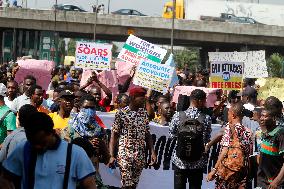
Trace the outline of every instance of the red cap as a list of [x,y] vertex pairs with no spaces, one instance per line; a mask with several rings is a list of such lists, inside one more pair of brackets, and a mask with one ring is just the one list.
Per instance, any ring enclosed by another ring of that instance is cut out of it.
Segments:
[[147,92],[144,88],[138,87],[139,88],[134,88],[130,90],[129,95],[130,96],[144,96],[148,93]]

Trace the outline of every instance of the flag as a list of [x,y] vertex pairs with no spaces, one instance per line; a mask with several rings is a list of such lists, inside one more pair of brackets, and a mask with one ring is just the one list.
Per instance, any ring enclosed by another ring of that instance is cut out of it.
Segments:
[[[174,70],[172,79],[170,84],[169,86],[171,89],[174,85],[179,83],[179,80],[177,75],[176,70]],[[171,53],[168,59],[165,64],[166,65],[170,66],[175,68],[176,66],[174,62],[173,54]]]

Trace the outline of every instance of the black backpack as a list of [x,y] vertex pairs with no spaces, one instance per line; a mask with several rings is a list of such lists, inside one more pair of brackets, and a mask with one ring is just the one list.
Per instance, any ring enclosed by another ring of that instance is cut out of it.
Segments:
[[184,161],[190,162],[194,162],[200,160],[205,150],[203,138],[203,135],[204,127],[203,123],[205,119],[205,115],[201,113],[197,119],[195,118],[188,118],[185,113],[185,112],[181,111],[183,112],[179,112],[180,125],[179,125],[177,133],[177,140],[176,153],[177,157]]

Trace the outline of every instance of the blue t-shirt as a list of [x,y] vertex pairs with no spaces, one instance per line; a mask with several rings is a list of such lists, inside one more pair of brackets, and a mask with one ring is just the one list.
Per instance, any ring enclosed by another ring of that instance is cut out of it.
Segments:
[[[35,173],[35,178],[34,189],[62,189],[64,177],[65,170],[67,149],[68,143],[62,140],[59,145],[57,149],[53,150],[48,150],[43,154],[37,155],[37,159]],[[68,189],[76,189],[76,183],[95,173],[95,170],[91,161],[84,150],[80,147],[76,145],[73,145],[69,180]],[[24,164],[24,147],[26,142],[22,142],[24,143],[19,144],[15,150],[8,156],[7,160],[4,161],[3,166],[6,170],[17,176],[22,177],[22,189],[24,186],[25,175]]]

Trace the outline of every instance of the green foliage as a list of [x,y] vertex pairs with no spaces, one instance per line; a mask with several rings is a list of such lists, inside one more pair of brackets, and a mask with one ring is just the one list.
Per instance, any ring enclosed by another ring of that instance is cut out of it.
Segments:
[[74,39],[70,39],[70,41],[68,43],[68,50],[67,55],[70,56],[75,56],[76,46],[76,41]]
[[119,53],[118,51],[117,53],[118,48],[117,45],[113,44],[112,51],[112,57],[117,57]]
[[58,49],[59,53],[58,51],[60,59],[60,63],[63,64],[64,62],[65,57],[66,53],[65,46],[65,40],[62,38],[60,38],[59,41]]
[[182,69],[187,65],[190,70],[190,71],[194,71],[198,70],[199,66],[198,67],[199,59],[199,53],[198,49],[194,48],[187,48],[189,49],[179,50],[174,50],[174,57],[176,65],[177,68]]
[[275,54],[272,54],[269,58],[267,62],[268,72],[270,77],[283,77],[283,69],[284,57],[278,53],[273,53]]

